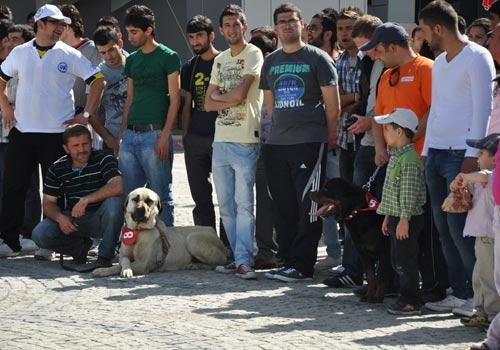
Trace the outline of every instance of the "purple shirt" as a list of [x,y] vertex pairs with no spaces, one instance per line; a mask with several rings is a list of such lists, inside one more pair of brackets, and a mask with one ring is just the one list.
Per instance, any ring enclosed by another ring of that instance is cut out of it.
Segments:
[[463,233],[464,236],[483,237],[494,238],[493,225],[493,217],[495,204],[492,191],[493,183],[493,172],[489,170],[480,171],[488,176],[488,181],[486,185],[478,183],[470,183],[468,187],[472,195],[472,207],[468,212]]

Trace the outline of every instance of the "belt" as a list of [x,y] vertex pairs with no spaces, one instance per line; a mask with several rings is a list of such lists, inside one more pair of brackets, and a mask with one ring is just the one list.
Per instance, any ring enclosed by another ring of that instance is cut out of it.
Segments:
[[127,129],[131,130],[135,132],[145,132],[157,130],[161,130],[163,127],[163,125],[158,123],[153,123],[149,124],[141,124],[127,125]]

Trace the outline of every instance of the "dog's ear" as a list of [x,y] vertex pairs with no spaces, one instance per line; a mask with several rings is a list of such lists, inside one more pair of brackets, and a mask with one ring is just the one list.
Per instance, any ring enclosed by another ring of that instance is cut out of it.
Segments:
[[125,201],[124,204],[124,211],[126,211],[128,206],[129,198],[129,196],[127,196]]
[[163,209],[163,207],[160,199],[158,196],[157,205],[156,203],[158,210],[158,214],[161,214]]

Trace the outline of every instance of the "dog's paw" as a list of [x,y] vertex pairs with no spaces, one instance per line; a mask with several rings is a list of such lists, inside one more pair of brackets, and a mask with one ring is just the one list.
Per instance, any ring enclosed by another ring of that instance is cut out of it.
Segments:
[[133,277],[133,273],[132,269],[123,269],[121,272],[121,276],[125,278],[131,278]]

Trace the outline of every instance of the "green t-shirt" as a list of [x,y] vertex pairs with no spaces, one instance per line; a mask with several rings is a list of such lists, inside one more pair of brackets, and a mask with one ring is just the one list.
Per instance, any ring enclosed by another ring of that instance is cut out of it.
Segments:
[[170,101],[168,93],[168,76],[176,71],[180,71],[181,63],[178,54],[163,44],[159,44],[157,48],[150,53],[145,54],[140,49],[127,56],[124,73],[127,77],[133,80],[133,96],[132,103],[129,110],[127,125],[140,124],[158,123],[162,124],[165,122]]

